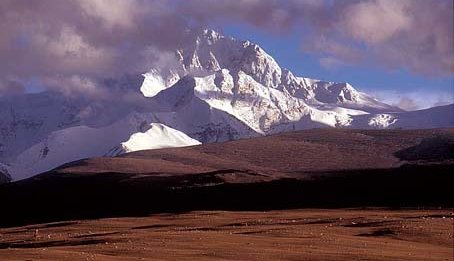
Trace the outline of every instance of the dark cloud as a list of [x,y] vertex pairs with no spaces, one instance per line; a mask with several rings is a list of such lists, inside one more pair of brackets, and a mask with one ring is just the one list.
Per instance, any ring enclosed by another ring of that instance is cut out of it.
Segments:
[[28,77],[38,74],[79,74],[88,75],[92,74],[126,72],[134,70],[143,70],[142,65],[145,59],[150,59],[144,55],[154,55],[149,52],[145,53],[146,48],[150,46],[157,48],[175,48],[181,40],[182,30],[187,27],[173,11],[169,11],[165,1],[113,0],[77,0],[69,1],[47,0],[36,1],[14,0],[5,0],[0,3],[1,21],[1,41],[0,56],[9,63],[1,63],[1,70],[3,74],[11,74]]
[[359,1],[279,0],[193,0],[189,1],[177,0],[172,1],[160,0],[42,0],[38,1],[18,0],[1,0],[0,6],[0,78],[3,83],[8,79],[40,79],[43,83],[66,93],[72,90],[80,90],[99,95],[96,83],[101,78],[110,78],[126,73],[132,74],[145,71],[163,61],[168,64],[169,53],[193,36],[189,28],[207,27],[228,23],[243,23],[274,32],[289,32],[296,28],[304,28],[305,32],[302,43],[306,51],[319,54],[324,65],[337,65],[370,61],[392,68],[404,68],[419,73],[434,75],[450,75],[454,74],[453,27],[453,3],[448,0],[429,1],[423,0],[365,0]]
[[166,0],[127,0],[74,0],[70,1],[48,0],[33,1],[21,0],[2,0],[0,6],[0,79],[18,78],[24,80],[37,79],[45,86],[54,90],[60,90],[65,94],[72,92],[99,96],[102,92],[96,83],[105,78],[120,77],[124,74],[139,74],[156,65],[156,61],[162,61],[166,51],[173,51],[189,36],[187,23]]
[[372,59],[392,68],[404,67],[414,72],[433,76],[454,74],[454,31],[453,2],[440,0],[435,1],[417,0],[378,0],[374,1],[364,1],[344,7],[341,12],[340,28],[336,29],[345,35],[350,36],[356,41],[367,46],[361,50],[363,56],[371,55]]
[[0,81],[0,96],[8,96],[24,94],[25,90],[25,89],[24,85],[17,81],[11,80],[7,80],[9,81]]

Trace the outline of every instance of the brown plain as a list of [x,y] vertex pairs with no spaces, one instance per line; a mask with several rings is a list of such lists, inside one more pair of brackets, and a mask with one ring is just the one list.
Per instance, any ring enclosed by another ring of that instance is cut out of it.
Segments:
[[120,218],[52,223],[29,226],[0,229],[0,259],[5,261],[94,260],[104,261],[129,260],[324,260],[383,260],[434,261],[453,260],[453,213],[445,210],[408,211],[338,209],[334,210],[305,209],[258,212],[230,212],[220,211],[194,212],[183,214],[162,214],[137,218]]

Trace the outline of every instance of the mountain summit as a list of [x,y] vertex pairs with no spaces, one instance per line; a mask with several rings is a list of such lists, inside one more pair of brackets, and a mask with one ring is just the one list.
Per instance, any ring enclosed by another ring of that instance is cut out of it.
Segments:
[[352,128],[433,128],[454,126],[454,104],[420,111],[404,112],[398,108],[378,101],[364,93],[358,91],[348,83],[335,83],[295,76],[291,71],[282,67],[257,44],[224,36],[212,30],[203,30],[175,52],[175,61],[169,65],[153,68],[144,74],[143,82],[135,77],[125,77],[117,81],[107,81],[107,84],[126,86],[128,90],[136,90],[150,106],[146,109],[137,109],[132,105],[126,106],[104,101],[92,102],[48,92],[0,99],[0,163],[4,172],[9,174],[14,180],[23,179],[66,163],[84,158],[107,155],[112,156],[139,150],[178,146],[188,146],[202,143],[225,141],[311,128],[329,127]]

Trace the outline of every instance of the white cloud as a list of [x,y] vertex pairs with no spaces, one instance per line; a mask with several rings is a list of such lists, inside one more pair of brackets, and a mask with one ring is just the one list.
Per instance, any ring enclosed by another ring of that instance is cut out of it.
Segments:
[[322,57],[318,59],[320,65],[324,68],[330,70],[336,69],[345,65],[346,63],[343,61],[339,59],[332,57]]
[[379,44],[386,41],[405,30],[411,29],[414,17],[414,15],[409,12],[408,8],[412,3],[408,0],[377,0],[373,1],[366,1],[351,5],[342,10],[343,21],[341,30],[348,30],[350,34],[359,40],[373,44]]
[[449,104],[454,103],[454,93],[449,91],[441,92],[442,91],[435,92],[429,89],[420,89],[408,91],[392,90],[383,90],[376,89],[372,90],[366,90],[367,93],[370,94],[379,100],[386,103],[397,106],[405,110],[412,110],[429,108],[435,106],[445,105]]

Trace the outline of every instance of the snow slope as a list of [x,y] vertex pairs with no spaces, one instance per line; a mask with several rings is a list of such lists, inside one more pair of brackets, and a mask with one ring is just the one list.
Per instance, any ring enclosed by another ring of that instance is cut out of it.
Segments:
[[65,163],[91,157],[101,156],[107,153],[113,156],[132,151],[170,147],[196,145],[201,143],[178,131],[161,124],[149,123],[155,119],[152,114],[143,114],[133,113],[127,117],[108,126],[100,128],[93,128],[85,126],[79,126],[68,128],[51,133],[46,139],[34,145],[20,154],[9,168],[9,172],[13,176],[15,180],[29,177],[37,173],[48,171]]
[[377,128],[381,129],[390,128],[416,129],[437,128],[441,128],[454,127],[454,104],[449,104],[451,105],[440,106],[422,110],[413,111],[397,113],[391,113],[371,114],[355,116],[353,117],[354,121],[353,127],[358,128]]
[[143,132],[138,132],[131,135],[127,141],[121,143],[120,145],[116,146],[107,153],[106,156],[115,156],[130,152],[144,150],[153,149],[157,149],[173,147],[180,147],[196,145],[202,144],[200,142],[187,136],[187,135],[181,132],[171,128],[159,123],[152,123],[147,131]]
[[66,128],[52,132],[41,141],[35,144],[17,156],[15,161],[10,164],[10,173],[15,180],[26,178],[35,174],[49,170],[65,163],[89,157],[101,156],[110,149],[118,144],[120,140],[125,140],[133,133],[139,131],[141,124],[146,124],[146,121],[140,117],[142,115],[132,115],[111,125],[99,128],[95,128],[86,126],[77,126]]
[[[135,76],[121,76],[116,79],[108,79],[102,83],[112,91],[110,99],[96,100],[68,97],[49,92],[0,99],[0,163],[11,175],[14,180],[22,179],[78,159],[106,155],[113,156],[132,151],[168,147],[195,145],[200,143],[225,141],[311,128],[331,127],[350,128],[427,128],[454,127],[452,105],[411,112],[405,112],[398,108],[381,102],[357,90],[348,83],[337,83],[295,76],[292,72],[281,66],[257,44],[226,37],[212,30],[202,30],[175,52],[176,61],[166,68],[152,68],[143,75],[143,80]],[[128,97],[132,94],[143,98],[135,103],[123,102],[123,96]]]

